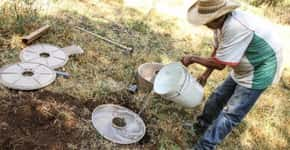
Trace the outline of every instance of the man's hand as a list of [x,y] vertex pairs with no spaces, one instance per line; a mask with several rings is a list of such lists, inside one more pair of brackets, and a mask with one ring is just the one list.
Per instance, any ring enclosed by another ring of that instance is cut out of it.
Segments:
[[192,56],[184,56],[181,60],[182,64],[187,67],[195,62],[192,61]]
[[206,83],[208,78],[206,76],[202,75],[198,77],[197,80],[200,84],[200,85],[205,86]]
[[215,69],[211,68],[207,68],[205,72],[199,77],[198,77],[197,81],[203,86],[205,86],[205,85],[207,81],[207,80],[213,71]]

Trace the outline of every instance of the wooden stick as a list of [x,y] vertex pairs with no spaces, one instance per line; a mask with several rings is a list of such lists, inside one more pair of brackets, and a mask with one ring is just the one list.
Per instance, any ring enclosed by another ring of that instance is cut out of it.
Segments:
[[50,27],[49,25],[46,25],[33,32],[27,36],[25,36],[22,38],[22,42],[28,45],[29,44],[30,44],[34,41],[40,37],[45,33],[47,32]]

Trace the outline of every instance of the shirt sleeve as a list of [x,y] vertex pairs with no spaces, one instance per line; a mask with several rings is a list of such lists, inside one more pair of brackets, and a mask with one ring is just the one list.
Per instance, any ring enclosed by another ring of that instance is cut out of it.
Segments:
[[238,65],[245,52],[246,51],[248,46],[252,40],[254,33],[253,31],[247,28],[247,27],[231,16],[228,20],[227,19],[220,35],[220,39],[216,53],[217,54],[213,57],[218,63],[227,65],[231,66],[235,66]]

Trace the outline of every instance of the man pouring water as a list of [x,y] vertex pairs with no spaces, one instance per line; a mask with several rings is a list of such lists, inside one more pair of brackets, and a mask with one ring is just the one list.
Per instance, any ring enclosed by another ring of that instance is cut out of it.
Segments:
[[230,74],[221,85],[217,87],[213,93],[209,97],[201,114],[194,125],[198,132],[201,136],[193,149],[202,150],[215,149],[216,145],[220,143],[232,130],[236,126],[240,123],[256,102],[261,94],[273,83],[278,82],[282,68],[282,50],[272,24],[252,14],[237,10],[240,5],[236,2],[231,0],[197,0],[188,10],[188,21],[194,25],[205,25],[214,32],[214,42],[215,40],[213,55],[209,58],[205,58],[197,56],[186,56],[182,58],[182,63],[186,66],[195,63],[200,64],[208,68],[204,74],[198,78],[200,84],[204,85],[209,75],[213,69],[221,70],[228,66],[233,69]]

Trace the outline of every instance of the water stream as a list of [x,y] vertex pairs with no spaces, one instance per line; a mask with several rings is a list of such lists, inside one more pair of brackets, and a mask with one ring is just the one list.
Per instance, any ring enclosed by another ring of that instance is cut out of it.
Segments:
[[146,108],[150,100],[153,96],[154,95],[154,91],[152,89],[152,91],[148,93],[142,98],[143,102],[143,104],[138,114],[140,115]]

